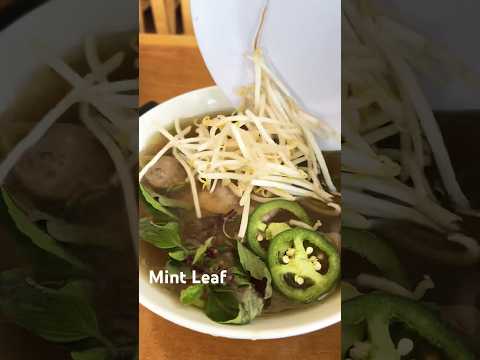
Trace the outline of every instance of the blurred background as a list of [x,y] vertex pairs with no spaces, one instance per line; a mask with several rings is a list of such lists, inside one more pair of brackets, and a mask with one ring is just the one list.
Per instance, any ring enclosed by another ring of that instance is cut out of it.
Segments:
[[190,12],[189,0],[139,0],[139,17],[140,33],[146,33],[169,34],[176,34],[193,35],[193,30]]

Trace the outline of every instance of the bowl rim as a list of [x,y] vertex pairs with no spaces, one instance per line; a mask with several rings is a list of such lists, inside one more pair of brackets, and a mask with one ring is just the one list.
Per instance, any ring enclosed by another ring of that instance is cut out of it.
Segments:
[[[156,301],[152,297],[145,294],[146,290],[150,286],[144,277],[139,271],[139,303],[152,312],[171,322],[183,327],[202,333],[214,336],[227,338],[238,339],[258,340],[277,339],[296,336],[306,334],[314,331],[318,331],[341,321],[341,307],[339,306],[338,310],[329,315],[316,320],[312,320],[307,323],[299,325],[293,325],[280,329],[270,329],[254,330],[240,326],[228,325],[211,322],[207,317],[205,322],[196,321],[185,317],[163,307]],[[142,125],[142,119],[149,118],[156,112],[160,112],[162,109],[195,96],[213,97],[218,98],[223,105],[229,103],[222,91],[218,86],[212,86],[194,90],[174,97],[155,106],[139,117],[139,129]],[[340,285],[331,296],[335,296],[335,293],[340,293]]]

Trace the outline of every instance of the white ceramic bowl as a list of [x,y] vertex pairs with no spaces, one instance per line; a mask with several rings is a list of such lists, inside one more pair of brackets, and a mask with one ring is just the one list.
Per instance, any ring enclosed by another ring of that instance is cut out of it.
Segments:
[[[46,65],[32,44],[48,44],[48,50],[57,56],[63,57],[73,50],[82,46],[86,36],[91,35],[99,37],[120,32],[136,30],[138,18],[133,14],[137,13],[137,3],[133,1],[118,1],[108,0],[104,1],[92,0],[77,1],[73,0],[50,0],[22,17],[0,32],[0,43],[3,48],[9,48],[0,55],[0,77],[6,86],[0,86],[0,113],[6,110],[17,99],[18,93],[30,82],[35,71]],[[105,19],[112,16],[112,10],[116,21],[106,21]]]
[[[170,321],[187,328],[215,336],[242,339],[269,339],[280,338],[298,335],[322,329],[341,320],[341,300],[340,289],[335,292],[323,301],[297,310],[271,315],[263,316],[254,320],[250,325],[224,325],[213,322],[201,311],[193,307],[182,305],[179,301],[178,297],[159,285],[151,285],[148,280],[140,275],[139,280],[139,297],[140,303],[153,312]],[[220,89],[216,87],[209,87],[184,94],[161,104],[150,110],[140,118],[139,137],[139,146],[141,151],[147,144],[151,136],[159,128],[170,128],[175,119],[188,118],[214,112],[220,112],[231,109],[231,105]]]

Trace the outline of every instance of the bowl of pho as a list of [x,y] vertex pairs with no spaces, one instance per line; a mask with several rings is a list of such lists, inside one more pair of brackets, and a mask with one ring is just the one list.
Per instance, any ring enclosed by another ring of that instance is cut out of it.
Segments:
[[341,298],[338,283],[340,276],[340,194],[338,188],[340,153],[321,151],[316,138],[335,136],[324,123],[302,109],[268,67],[260,49],[256,49],[252,57],[258,73],[254,84],[241,90],[242,105],[234,110],[219,87],[204,88],[174,98],[151,109],[140,118],[139,149],[140,168],[139,172],[140,302],[153,312],[179,325],[204,333],[231,338],[248,339],[266,339],[288,337],[321,329],[340,321]]

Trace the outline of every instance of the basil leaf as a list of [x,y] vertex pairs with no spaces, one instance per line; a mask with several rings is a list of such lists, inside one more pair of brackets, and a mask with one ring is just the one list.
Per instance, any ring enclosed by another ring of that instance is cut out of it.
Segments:
[[194,257],[192,264],[194,265],[201,260],[208,249],[210,247],[211,247],[214,237],[211,237],[207,239],[204,244],[197,248]]
[[237,299],[235,295],[231,289],[225,289],[209,287],[208,295],[205,307],[205,312],[208,317],[214,321],[222,323],[229,321],[236,318],[239,312],[239,304]]
[[2,194],[3,200],[7,207],[8,211],[18,230],[30,239],[33,244],[47,252],[56,256],[82,270],[89,270],[89,267],[72,254],[60,244],[56,241],[29,219],[27,215],[18,207],[8,193],[2,188]]
[[91,306],[86,302],[75,296],[68,295],[61,292],[46,288],[40,286],[24,280],[18,283],[14,290],[2,295],[0,302],[0,312],[8,319],[16,324],[49,341],[61,343],[65,343],[83,340],[89,338],[101,338],[95,313]]
[[142,184],[139,184],[139,186],[140,192],[144,200],[154,209],[162,214],[166,215],[171,218],[176,220],[177,216],[156,200]]
[[183,304],[188,305],[194,305],[199,307],[203,307],[204,303],[202,297],[204,293],[205,287],[203,284],[194,284],[196,285],[192,285],[185,289],[181,291],[180,296],[180,300]]
[[266,279],[265,292],[264,296],[266,300],[272,296],[272,280],[271,275],[269,270],[263,261],[256,255],[246,247],[238,240],[237,246],[240,262],[244,270],[248,272],[250,276],[258,280]]
[[188,255],[186,251],[182,249],[178,250],[177,250],[170,252],[169,251],[169,256],[173,259],[179,261],[184,261]]
[[73,360],[107,360],[111,358],[110,353],[107,348],[92,348],[94,349],[90,349],[82,351],[73,352],[72,351],[71,356]]
[[139,229],[140,237],[143,241],[146,241],[158,248],[163,249],[169,249],[177,247],[181,247],[181,241],[179,231],[179,227],[178,223],[171,222],[164,225],[154,224],[150,219],[144,218],[140,220]]
[[223,323],[230,324],[245,324],[249,323],[254,319],[261,314],[264,304],[263,299],[260,297],[252,286],[246,287],[241,296],[241,300],[239,304],[239,308],[237,316],[233,319]]

